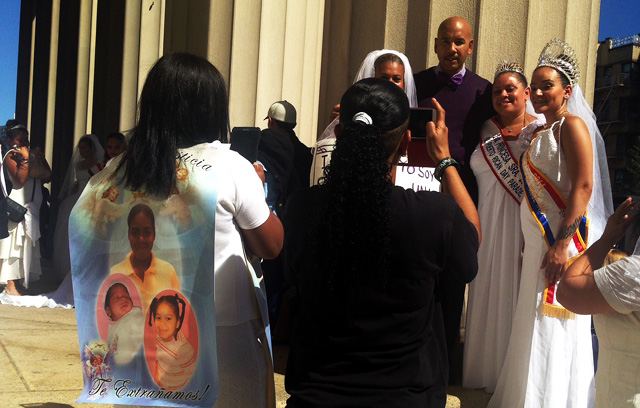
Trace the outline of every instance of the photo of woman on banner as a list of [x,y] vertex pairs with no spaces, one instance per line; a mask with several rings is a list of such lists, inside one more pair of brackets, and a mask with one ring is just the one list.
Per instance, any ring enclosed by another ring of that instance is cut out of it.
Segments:
[[[151,301],[147,319],[148,327],[145,334],[145,347],[147,351],[147,361],[154,380],[158,386],[171,391],[180,390],[189,382],[194,372],[197,360],[197,351],[191,341],[197,342],[198,336],[196,323],[192,310],[184,299],[176,291],[164,291]],[[155,348],[155,353],[151,351]]]
[[[107,316],[109,320],[109,325],[107,337],[107,345],[115,349],[114,360],[117,365],[127,364],[135,357],[139,350],[143,340],[143,333],[144,316],[142,310],[133,300],[127,284],[135,290],[133,283],[124,275],[113,275],[114,279],[110,279],[102,286],[108,286],[104,298],[104,312]],[[135,300],[139,306],[139,298]],[[98,308],[98,313],[102,312]]]
[[180,290],[180,283],[174,267],[169,263],[155,256],[152,251],[156,235],[155,224],[155,218],[152,208],[145,204],[137,204],[130,211],[127,219],[128,235],[131,251],[124,260],[111,268],[110,274],[120,273],[132,279],[139,291],[143,302],[143,310],[147,310],[154,296],[163,289],[169,289]]

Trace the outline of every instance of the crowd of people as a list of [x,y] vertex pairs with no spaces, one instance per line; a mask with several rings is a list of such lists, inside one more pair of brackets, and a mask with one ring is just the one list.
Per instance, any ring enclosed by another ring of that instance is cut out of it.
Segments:
[[[275,403],[270,333],[275,322],[290,326],[290,349],[285,379],[289,407],[361,406],[444,407],[464,308],[465,287],[469,284],[461,385],[493,393],[488,407],[564,407],[577,408],[639,406],[640,264],[635,254],[603,267],[606,256],[638,218],[636,204],[628,199],[614,213],[603,141],[578,82],[580,75],[577,56],[568,44],[555,38],[544,47],[530,79],[516,61],[498,61],[492,83],[471,71],[464,63],[475,47],[470,24],[459,16],[442,21],[434,45],[439,64],[414,75],[406,55],[390,49],[369,52],[352,84],[332,111],[332,120],[311,151],[296,138],[296,110],[287,100],[273,103],[254,155],[244,158],[226,145],[229,121],[226,87],[219,71],[205,59],[180,52],[161,57],[150,71],[140,97],[138,123],[128,136],[110,134],[104,148],[93,134],[80,138],[60,193],[53,262],[66,280],[59,290],[70,293],[73,284],[89,279],[81,244],[92,249],[106,289],[98,295],[107,317],[107,346],[116,352],[114,365],[128,365],[143,344],[155,349],[148,370],[158,388],[184,390],[202,371],[207,352],[192,339],[207,330],[202,320],[213,320],[215,339],[199,338],[199,342],[215,344],[218,390],[215,407],[271,407]],[[0,283],[6,284],[4,297],[20,295],[17,282],[24,286],[39,275],[38,220],[42,184],[51,180],[51,170],[39,148],[30,149],[26,127],[9,121],[3,145],[3,198],[0,203]],[[441,192],[415,191],[394,185],[396,167],[411,146],[410,116],[413,108],[430,108],[436,111],[421,152],[436,164],[434,176],[441,184]],[[8,197],[27,209],[22,219],[6,220]],[[117,354],[116,343],[146,325],[153,329],[151,342],[142,331]],[[198,313],[206,294],[214,293],[215,317]],[[600,343],[597,377],[591,333],[591,314]]]

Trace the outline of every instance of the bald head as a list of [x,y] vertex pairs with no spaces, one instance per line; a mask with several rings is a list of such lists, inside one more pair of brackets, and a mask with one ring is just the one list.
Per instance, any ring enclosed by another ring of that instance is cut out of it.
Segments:
[[471,26],[469,22],[465,19],[461,17],[457,16],[453,16],[446,19],[439,25],[438,32],[438,38],[448,31],[455,30],[461,30],[462,34],[466,35],[471,39]]
[[460,71],[464,65],[467,57],[472,54],[474,43],[472,36],[471,24],[462,17],[455,16],[445,19],[439,26],[434,48],[439,60],[439,65],[443,72],[449,75],[453,75]]

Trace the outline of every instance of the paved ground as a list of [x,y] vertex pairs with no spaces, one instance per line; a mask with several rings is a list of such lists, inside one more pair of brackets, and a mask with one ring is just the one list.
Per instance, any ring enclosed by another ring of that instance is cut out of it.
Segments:
[[[0,305],[0,408],[67,408],[71,407],[86,408],[90,407],[101,408],[106,405],[94,404],[82,404],[73,402],[79,395],[82,388],[82,376],[79,365],[79,350],[76,329],[75,310],[26,308]],[[490,396],[484,392],[451,387],[447,408],[459,407],[464,408],[485,408]],[[274,349],[278,407],[284,407],[287,395],[284,389],[284,368],[286,364],[287,346],[278,346]],[[50,288],[51,283],[44,282],[31,286],[43,290]]]

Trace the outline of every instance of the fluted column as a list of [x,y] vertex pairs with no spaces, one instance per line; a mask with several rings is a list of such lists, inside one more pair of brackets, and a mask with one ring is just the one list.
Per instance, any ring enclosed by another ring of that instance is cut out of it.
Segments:
[[[257,89],[255,104],[256,108],[254,122],[257,126],[262,127],[264,118],[271,103],[281,99],[282,95],[284,60],[285,36],[287,5],[287,0],[262,0],[260,35],[258,55]],[[304,4],[306,1],[300,1],[296,4]],[[296,18],[302,19],[301,15]]]
[[87,133],[90,126],[89,118],[91,101],[90,99],[92,75],[91,69],[92,65],[90,61],[92,53],[92,15],[94,4],[98,0],[88,0],[80,2],[80,12],[77,72],[76,87],[76,103],[74,119],[74,146],[83,135]]
[[140,13],[140,39],[138,68],[137,95],[139,97],[148,72],[156,61],[163,55],[165,2],[165,0],[142,0],[142,7]]
[[[478,34],[476,38],[476,71],[483,73],[486,79],[492,81],[495,68],[500,61],[507,60],[517,62],[525,67],[525,73],[528,77],[530,72],[527,68],[527,51],[525,46],[527,34],[527,24],[529,8],[525,2],[508,2],[504,3],[490,2],[482,2],[479,9],[480,23],[478,29]],[[509,15],[509,29],[500,29],[500,35],[496,35],[498,28],[504,26],[504,15]]]
[[207,40],[207,59],[216,66],[221,73],[228,87],[229,84],[231,65],[231,57],[234,4],[234,0],[210,0],[208,39]]
[[54,130],[55,116],[56,85],[57,77],[58,55],[58,48],[60,17],[60,0],[52,0],[51,37],[50,42],[49,65],[48,87],[47,102],[47,109],[45,131],[45,157],[48,163],[53,163],[53,157]]
[[[349,85],[348,69],[350,56],[350,42],[343,39],[350,37],[352,14],[352,0],[345,0],[339,3],[327,1],[325,7],[325,17],[323,27],[324,36],[321,66],[321,78],[319,104],[319,109],[317,117],[316,138],[330,122],[330,116],[331,108],[340,101],[342,95]],[[316,141],[312,137],[312,142]]]
[[[321,73],[322,59],[322,48],[324,24],[324,0],[308,0],[306,4],[305,23],[298,29],[304,29],[304,64],[300,67],[302,83],[300,83],[301,95],[297,133],[303,143],[310,145],[316,140],[317,118],[317,114],[319,107]],[[295,55],[290,55],[285,58],[287,68],[295,65]],[[289,18],[296,18],[294,13],[290,13]]]
[[405,53],[407,30],[407,24],[409,8],[409,0],[397,0],[395,1],[387,1],[385,17],[385,38],[384,47],[387,49],[392,49]]
[[27,128],[31,129],[32,108],[33,104],[34,74],[34,70],[36,33],[37,16],[34,14],[31,24],[31,38],[29,66],[29,82],[28,99],[27,122]]
[[261,0],[237,0],[234,5],[233,16],[233,30],[231,50],[231,65],[229,83],[230,115],[231,126],[251,126],[255,124],[255,116],[256,108],[255,103],[257,95],[257,81],[260,35],[261,15]]
[[141,4],[140,0],[127,0],[126,3],[124,28],[123,51],[122,76],[122,84],[120,106],[120,120],[119,127],[121,131],[131,129],[135,126],[137,100],[138,92],[138,69],[140,38],[140,22]]

